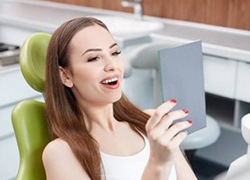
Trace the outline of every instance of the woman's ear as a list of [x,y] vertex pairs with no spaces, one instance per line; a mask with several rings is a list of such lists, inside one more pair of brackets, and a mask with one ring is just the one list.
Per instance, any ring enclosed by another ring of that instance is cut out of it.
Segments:
[[71,88],[73,87],[73,84],[72,79],[70,73],[65,69],[60,66],[59,69],[60,77],[63,84],[68,87]]

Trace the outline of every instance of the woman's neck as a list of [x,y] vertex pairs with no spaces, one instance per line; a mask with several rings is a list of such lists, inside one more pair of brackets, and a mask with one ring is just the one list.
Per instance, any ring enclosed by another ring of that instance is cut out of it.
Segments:
[[113,112],[113,104],[107,104],[109,105],[101,106],[84,106],[86,107],[82,108],[82,111],[86,125],[87,128],[89,132],[97,130],[114,131],[115,131],[115,129],[117,122],[114,117]]

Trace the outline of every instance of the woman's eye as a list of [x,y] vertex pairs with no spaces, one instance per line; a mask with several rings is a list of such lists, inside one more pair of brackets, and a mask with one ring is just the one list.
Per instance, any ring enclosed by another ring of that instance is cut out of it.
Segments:
[[113,56],[117,56],[122,53],[120,52],[122,51],[115,51],[117,52],[113,52],[112,55]]
[[90,58],[86,61],[91,62],[98,60],[99,57],[97,56],[95,57]]

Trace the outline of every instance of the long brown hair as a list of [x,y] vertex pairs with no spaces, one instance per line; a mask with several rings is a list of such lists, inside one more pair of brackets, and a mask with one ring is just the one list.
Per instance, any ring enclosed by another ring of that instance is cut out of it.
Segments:
[[[69,55],[70,51],[69,44],[75,34],[82,29],[89,26],[98,25],[104,28],[108,31],[108,28],[100,21],[94,18],[86,17],[82,17],[67,21],[56,30],[52,36],[48,49],[46,64],[46,77],[45,90],[46,112],[50,131],[53,139],[59,137],[65,140],[71,148],[75,156],[92,180],[101,180],[101,159],[98,144],[89,133],[84,122],[83,116],[76,102],[76,100],[70,88],[63,85],[59,74],[59,66],[63,67],[67,67],[69,63]],[[149,116],[137,108],[131,103],[128,100],[123,94],[121,99],[113,104],[114,111],[114,117],[119,121],[125,121],[129,123],[130,127],[134,130],[138,130],[146,135],[145,126],[146,122]]]

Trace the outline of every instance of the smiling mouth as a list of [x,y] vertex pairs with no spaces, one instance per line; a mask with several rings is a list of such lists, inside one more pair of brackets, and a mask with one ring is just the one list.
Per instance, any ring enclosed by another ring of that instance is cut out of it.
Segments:
[[114,77],[114,78],[103,80],[101,83],[105,85],[116,85],[118,81],[118,77]]

